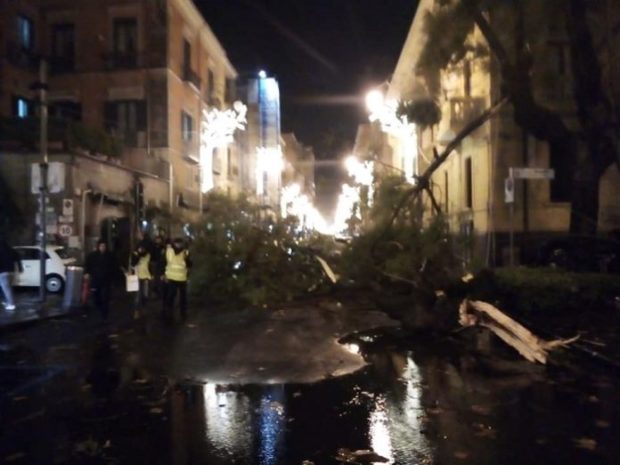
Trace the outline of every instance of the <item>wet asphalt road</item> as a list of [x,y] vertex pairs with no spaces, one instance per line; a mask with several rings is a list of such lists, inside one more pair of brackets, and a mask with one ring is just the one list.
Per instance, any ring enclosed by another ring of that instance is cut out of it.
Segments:
[[[211,313],[192,318],[187,326],[165,327],[153,313],[147,333],[131,319],[129,310],[105,328],[96,315],[50,321],[3,336],[0,375],[0,462],[19,464],[274,464],[338,464],[339,449],[371,449],[392,464],[620,464],[620,396],[618,373],[580,359],[543,368],[522,361],[509,349],[474,332],[462,338],[403,337],[392,329],[393,337],[368,336],[348,338],[343,345],[351,355],[362,354],[369,365],[354,373],[310,383],[288,383],[274,375],[260,376],[279,364],[277,359],[256,368],[253,376],[240,375],[237,364],[226,379],[224,365],[210,372],[199,365],[215,359],[202,352],[233,353],[213,336],[220,333],[246,340],[257,325],[276,354],[280,337],[269,313],[248,310],[228,313],[223,317]],[[341,336],[348,325],[341,322],[340,310],[331,308],[326,325],[313,324]],[[276,319],[285,321],[291,313],[294,325],[303,328],[307,322],[295,310],[282,309]],[[303,313],[311,320],[316,309],[312,304]],[[214,383],[207,374],[218,374]],[[297,347],[283,341],[282,347]]]

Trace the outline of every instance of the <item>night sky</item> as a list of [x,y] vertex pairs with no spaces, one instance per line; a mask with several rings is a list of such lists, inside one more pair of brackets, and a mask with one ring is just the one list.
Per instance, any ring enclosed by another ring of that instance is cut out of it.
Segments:
[[[352,148],[358,124],[367,120],[363,98],[368,89],[390,78],[412,21],[417,0],[194,0],[227,52],[230,60],[241,76],[255,74],[262,69],[279,80],[281,94],[282,116],[282,132],[295,132],[299,140],[314,147],[317,159],[333,159],[343,155]],[[339,189],[339,173],[327,165],[317,170],[317,187],[324,203]]]

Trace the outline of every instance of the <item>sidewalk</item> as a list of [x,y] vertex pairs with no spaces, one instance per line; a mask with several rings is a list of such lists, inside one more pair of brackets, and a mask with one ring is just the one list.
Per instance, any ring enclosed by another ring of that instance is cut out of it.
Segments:
[[45,304],[41,304],[38,300],[38,295],[36,291],[29,291],[25,292],[15,292],[16,310],[12,311],[8,311],[0,305],[0,330],[25,324],[34,322],[38,320],[43,320],[67,315],[71,313],[71,310],[67,310],[62,307],[62,295],[48,295]]

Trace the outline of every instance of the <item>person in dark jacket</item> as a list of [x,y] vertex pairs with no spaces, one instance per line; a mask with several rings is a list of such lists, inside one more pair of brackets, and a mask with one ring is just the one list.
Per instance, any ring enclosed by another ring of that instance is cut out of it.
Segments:
[[0,239],[0,286],[6,300],[4,304],[7,311],[14,311],[16,307],[12,291],[11,282],[11,276],[15,271],[17,267],[21,273],[23,270],[21,261],[18,253],[12,248],[8,244],[5,239]]
[[113,254],[107,250],[107,243],[103,240],[99,240],[97,244],[97,249],[89,254],[86,260],[85,269],[85,278],[90,279],[91,287],[94,291],[94,298],[95,304],[104,320],[108,318],[109,310],[109,303],[111,296],[111,287],[114,280],[120,273],[120,268]]
[[165,254],[166,248],[165,239],[159,235],[155,237],[155,238],[151,255],[150,266],[151,264],[151,272],[153,276],[153,289],[155,294],[159,297],[163,298],[165,288],[164,277],[166,262]]

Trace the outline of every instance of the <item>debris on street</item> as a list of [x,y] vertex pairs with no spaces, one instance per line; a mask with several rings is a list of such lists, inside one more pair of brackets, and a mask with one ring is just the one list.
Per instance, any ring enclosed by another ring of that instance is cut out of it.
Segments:
[[482,301],[471,301],[464,298],[459,309],[459,322],[463,327],[480,326],[487,328],[516,350],[530,362],[547,363],[548,352],[553,349],[565,346],[577,340],[579,336],[568,339],[561,339],[546,341],[538,337],[522,325],[492,305]]

